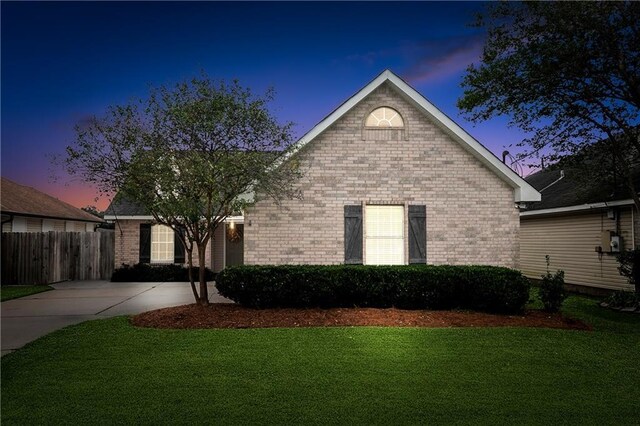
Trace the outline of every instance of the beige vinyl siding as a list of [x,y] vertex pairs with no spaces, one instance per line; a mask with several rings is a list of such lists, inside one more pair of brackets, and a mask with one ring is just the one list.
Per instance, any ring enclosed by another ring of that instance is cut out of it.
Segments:
[[86,232],[85,222],[74,222],[74,231],[77,232]]
[[[521,217],[521,250],[520,254],[521,268],[524,274],[532,278],[538,278],[546,272],[545,254],[550,256],[550,270],[553,272],[558,269],[564,270],[566,283],[611,289],[632,289],[618,271],[618,264],[614,255],[597,253],[595,247],[601,245],[601,232],[607,230],[616,231],[616,221],[608,218],[606,210],[576,214],[546,217]],[[632,247],[631,208],[626,207],[619,210],[619,232],[623,239],[623,248],[628,249]]]
[[53,221],[53,231],[60,232],[64,232],[65,230],[65,221],[58,220],[54,220],[56,221]]
[[32,218],[27,218],[26,221],[26,232],[42,232],[42,219]]
[[2,224],[2,232],[12,232],[12,222],[7,222]]

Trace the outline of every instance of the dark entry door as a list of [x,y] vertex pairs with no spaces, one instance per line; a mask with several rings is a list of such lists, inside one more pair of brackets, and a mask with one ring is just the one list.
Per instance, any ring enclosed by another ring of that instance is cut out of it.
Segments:
[[235,224],[235,229],[231,229],[227,223],[225,258],[226,256],[225,266],[243,265],[244,261],[244,224]]

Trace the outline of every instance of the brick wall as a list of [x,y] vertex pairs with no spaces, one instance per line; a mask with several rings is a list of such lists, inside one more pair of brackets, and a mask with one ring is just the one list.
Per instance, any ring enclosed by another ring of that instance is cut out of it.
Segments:
[[[139,262],[139,243],[140,233],[139,231],[141,223],[149,223],[149,221],[143,220],[119,220],[116,225],[115,230],[115,267],[117,268],[124,264],[134,265]],[[205,252],[206,256],[206,266],[211,268],[211,246],[212,242],[210,241]],[[199,266],[197,247],[193,254],[194,266]]]
[[[385,83],[305,147],[305,175],[298,184],[305,200],[286,200],[278,207],[268,200],[259,202],[245,213],[245,264],[338,264],[344,261],[343,206],[349,204],[425,204],[427,208],[427,264],[487,264],[517,267],[519,248],[519,219],[511,188]],[[368,113],[380,106],[392,107],[401,113],[405,121],[405,130],[371,131],[362,127]]]

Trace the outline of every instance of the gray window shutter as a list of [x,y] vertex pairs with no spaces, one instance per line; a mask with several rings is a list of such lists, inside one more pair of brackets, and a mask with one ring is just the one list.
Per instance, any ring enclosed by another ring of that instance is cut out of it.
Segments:
[[139,249],[139,263],[150,263],[151,239],[151,224],[140,224]]
[[184,230],[182,227],[178,227],[176,232],[174,234],[174,263],[179,264],[185,264],[185,251],[184,246],[180,238],[180,235],[184,235]]
[[426,205],[410,205],[408,210],[409,230],[409,264],[426,264]]
[[344,207],[344,237],[345,259],[345,264],[363,264],[363,236],[362,205],[348,205]]

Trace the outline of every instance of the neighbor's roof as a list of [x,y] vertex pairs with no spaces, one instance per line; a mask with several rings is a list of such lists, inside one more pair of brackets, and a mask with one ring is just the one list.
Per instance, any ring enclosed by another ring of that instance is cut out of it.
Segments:
[[429,117],[437,125],[488,168],[514,189],[514,197],[516,202],[527,201],[539,201],[541,197],[540,193],[479,142],[409,85],[399,77],[389,70],[385,70],[372,81],[346,101],[302,137],[297,143],[297,149],[302,148],[338,120],[378,87],[387,82],[402,96]]
[[0,211],[4,214],[12,214],[24,216],[41,217],[56,219],[81,221],[101,223],[103,220],[93,215],[49,195],[30,187],[19,184],[3,177],[1,178],[0,199]]
[[[529,176],[525,180],[542,193],[542,201],[530,203],[521,215],[526,216],[567,211],[586,210],[594,208],[610,206],[632,204],[629,194],[621,185],[617,188],[603,179],[599,179],[595,172],[586,178],[573,168],[562,168],[558,166],[551,166]],[[640,172],[635,178],[640,185]]]

